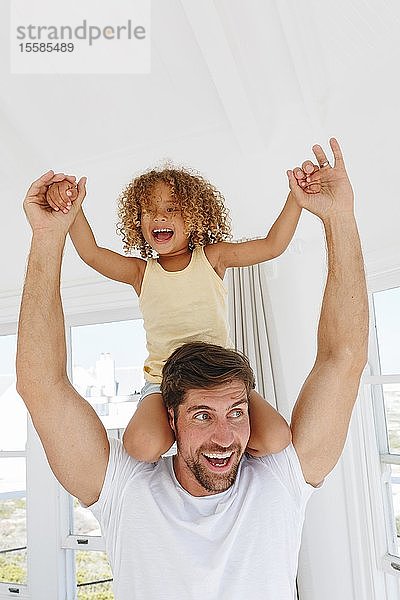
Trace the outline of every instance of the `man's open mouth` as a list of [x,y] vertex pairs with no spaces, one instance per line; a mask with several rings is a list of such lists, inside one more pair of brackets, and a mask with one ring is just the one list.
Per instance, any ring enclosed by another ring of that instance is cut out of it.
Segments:
[[227,466],[230,460],[234,453],[232,452],[220,453],[203,453],[203,455],[210,464],[211,465],[216,468],[222,468]]
[[153,229],[152,232],[153,237],[159,242],[163,242],[167,241],[171,239],[174,233],[173,229],[167,228],[159,228],[157,229]]

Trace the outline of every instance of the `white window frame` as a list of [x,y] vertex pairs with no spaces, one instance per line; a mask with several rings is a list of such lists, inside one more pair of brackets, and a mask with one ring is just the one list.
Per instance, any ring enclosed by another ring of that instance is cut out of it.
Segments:
[[[388,453],[382,389],[381,385],[385,383],[400,383],[400,375],[378,375],[378,350],[375,318],[373,306],[373,293],[387,289],[400,287],[400,269],[394,269],[389,272],[376,275],[368,279],[370,311],[369,361],[362,378],[360,390],[360,398],[353,417],[352,432],[349,441],[352,449],[344,463],[349,512],[349,531],[354,564],[358,566],[365,591],[360,597],[375,598],[382,600],[400,600],[400,558],[390,554],[389,532],[393,530],[393,511],[389,486],[387,465],[389,461],[393,464],[398,463]],[[359,585],[358,592],[363,588]]]
[[[26,599],[30,597],[28,591],[28,580],[27,584],[23,584],[4,582],[0,582],[0,600],[12,598],[21,598]],[[17,332],[17,323],[9,323],[0,324],[0,336],[15,335]],[[26,450],[12,451],[0,451],[0,460],[4,458],[19,457],[24,457],[26,462],[26,469],[28,469],[27,462],[27,454]],[[28,528],[28,505],[26,516]],[[28,573],[26,577],[30,577]]]
[[[26,456],[27,523],[27,584],[0,583],[0,600],[8,600],[12,598],[20,598],[24,600],[39,598],[50,598],[62,600],[75,600],[76,596],[75,561],[74,554],[69,550],[106,551],[103,537],[69,535],[71,513],[70,496],[57,481],[49,468],[41,443],[29,417],[28,418],[26,451],[4,451],[1,456]],[[131,301],[121,308],[121,303],[114,309],[73,314],[65,317],[67,349],[67,369],[71,376],[71,339],[70,330],[71,326],[141,319],[140,310]],[[17,334],[17,322],[0,323],[0,335]]]
[[[59,498],[60,502],[59,508],[61,521],[66,525],[61,543],[61,548],[70,558],[66,563],[66,581],[68,582],[65,599],[68,600],[75,600],[76,596],[76,582],[74,552],[65,552],[71,550],[98,551],[106,552],[105,543],[103,536],[86,536],[69,534],[72,515],[71,496],[63,490],[64,494]],[[72,350],[71,327],[83,325],[90,325],[123,321],[141,319],[143,318],[138,308],[130,306],[129,307],[107,310],[100,310],[89,313],[80,313],[66,316],[67,369],[68,375],[72,382]]]
[[[65,499],[66,493],[55,478],[50,469],[38,436],[28,414],[27,421],[27,440],[25,452],[17,452],[18,456],[24,454],[26,459],[26,493],[27,557],[27,584],[0,583],[0,600],[8,600],[12,598],[34,599],[39,598],[47,598],[62,599],[66,598],[66,587],[68,583],[66,579],[67,565],[71,559],[61,547],[62,536],[68,525],[63,508],[66,504]],[[17,334],[17,321],[5,323],[0,323],[0,335]],[[7,456],[16,455],[16,452],[7,452]]]

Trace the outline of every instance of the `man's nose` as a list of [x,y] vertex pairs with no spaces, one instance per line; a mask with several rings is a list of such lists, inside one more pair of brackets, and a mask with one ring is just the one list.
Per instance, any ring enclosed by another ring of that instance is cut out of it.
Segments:
[[219,421],[215,423],[211,441],[216,444],[222,447],[226,448],[230,446],[234,441],[234,434],[230,424],[225,421]]

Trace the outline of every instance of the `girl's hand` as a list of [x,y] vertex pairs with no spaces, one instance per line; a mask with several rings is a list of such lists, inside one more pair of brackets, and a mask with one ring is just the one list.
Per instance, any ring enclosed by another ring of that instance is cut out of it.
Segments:
[[74,176],[69,177],[73,177],[73,181],[67,179],[51,184],[47,190],[46,195],[46,200],[48,204],[53,210],[58,211],[60,210],[66,214],[67,213],[78,196],[78,192]]
[[308,210],[323,220],[333,215],[341,213],[353,213],[354,201],[354,195],[345,167],[340,147],[336,139],[331,138],[330,144],[334,157],[334,165],[331,166],[322,147],[318,145],[313,146],[313,151],[317,160],[318,164],[307,161],[303,163],[302,168],[297,167],[292,171],[287,172],[291,192],[296,202],[300,207]]

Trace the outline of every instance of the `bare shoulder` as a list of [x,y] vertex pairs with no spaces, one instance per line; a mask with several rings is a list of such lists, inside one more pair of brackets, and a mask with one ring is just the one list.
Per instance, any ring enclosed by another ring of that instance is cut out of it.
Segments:
[[221,258],[223,250],[222,247],[226,242],[216,242],[218,243],[210,244],[204,246],[204,252],[207,259],[213,268],[220,277],[223,278],[226,270],[221,261]]
[[132,285],[139,297],[141,289],[143,279],[147,264],[147,262],[145,259],[134,257],[129,257],[133,263],[131,263],[133,267],[133,278]]
[[132,265],[134,265],[134,268],[143,276],[148,261],[142,258],[134,257],[128,257],[127,256],[128,260],[132,261]]
[[136,257],[126,256],[105,248],[99,247],[91,258],[84,261],[90,266],[106,277],[127,284],[132,285],[136,291],[140,288],[143,276],[146,266],[146,260]]
[[207,244],[204,248],[204,252],[208,260],[213,267],[218,263],[219,258],[221,250],[221,246],[224,242],[216,242],[218,243],[211,244]]
[[235,242],[227,242],[224,241],[208,245],[205,248],[206,255],[209,261],[217,272],[221,272],[225,273],[226,269],[232,266],[241,266],[236,264],[238,260],[237,256],[240,252],[242,244]]
[[274,252],[271,249],[269,241],[265,238],[261,238],[240,242],[221,242],[206,247],[214,250],[214,254],[212,258],[218,267],[214,266],[214,269],[224,272],[227,268],[234,267],[245,267],[257,264],[269,260],[275,256]]

